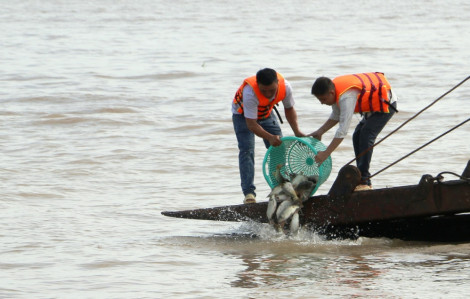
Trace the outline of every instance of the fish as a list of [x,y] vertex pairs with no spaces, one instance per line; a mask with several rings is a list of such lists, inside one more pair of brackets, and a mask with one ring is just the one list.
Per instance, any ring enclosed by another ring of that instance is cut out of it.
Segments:
[[[288,220],[296,213],[300,210],[300,206],[297,204],[292,203],[294,202],[290,202],[290,204],[286,204],[284,208],[276,212],[277,219],[277,223],[280,228],[283,229],[286,222]],[[278,207],[281,208],[281,206],[284,202]]]
[[277,185],[277,186],[273,188],[268,196],[271,200],[271,198],[276,198],[277,201],[280,201],[279,198],[283,191],[282,186],[283,185]]
[[276,219],[278,220],[278,224],[282,213],[283,213],[283,211],[293,205],[293,202],[290,200],[284,200],[286,201],[282,201],[278,206],[276,210]]
[[291,199],[291,195],[287,194],[285,190],[283,189],[283,185],[277,185],[277,186],[273,188],[268,196],[269,199],[274,198],[277,202],[281,202],[285,200],[289,200]]
[[273,217],[275,214],[277,207],[277,201],[275,197],[274,196],[269,198],[267,210],[266,214],[270,224],[273,225],[275,224]]
[[311,193],[315,186],[315,185],[312,181],[308,181],[308,180],[300,183],[296,189],[295,189],[299,199],[302,202],[306,201],[310,196]]
[[291,197],[283,192],[279,194],[277,198],[277,201],[280,202],[287,200],[291,200]]
[[313,176],[309,176],[307,177],[308,181],[311,181],[312,182],[316,185],[318,183],[319,177],[318,175],[311,175]]
[[284,164],[278,164],[273,175],[278,183],[271,191],[268,196],[268,204],[266,214],[270,224],[279,232],[285,233],[284,228],[285,224],[290,220],[289,229],[291,233],[296,233],[300,227],[300,220],[299,211],[303,206],[303,202],[307,200],[314,189],[318,181],[318,175],[307,176],[302,173],[291,173],[287,175],[288,179],[282,175],[281,170],[284,166]]
[[290,234],[296,234],[298,231],[300,227],[299,214],[298,210],[297,212],[294,213],[291,219],[290,226]]
[[284,167],[284,164],[278,164],[274,173],[274,177],[278,183],[280,185],[285,182],[288,181],[282,176],[281,172],[281,168]]
[[283,183],[282,186],[283,191],[295,201],[299,201],[299,199],[295,190],[293,187],[292,183],[288,181],[287,181]]
[[294,178],[290,179],[293,186],[295,190],[299,185],[300,184],[305,181],[308,181],[308,177],[302,174],[298,174],[292,177]]

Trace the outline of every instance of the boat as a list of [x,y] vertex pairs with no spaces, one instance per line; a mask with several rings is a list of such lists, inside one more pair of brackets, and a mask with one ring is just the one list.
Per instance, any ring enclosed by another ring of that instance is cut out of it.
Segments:
[[[461,175],[449,172],[444,172],[435,176],[424,174],[416,185],[401,186],[361,191],[354,191],[360,180],[360,173],[356,166],[348,165],[341,168],[335,181],[326,195],[311,196],[305,203],[300,213],[300,221],[303,227],[314,231],[328,239],[356,239],[360,237],[401,239],[407,241],[446,242],[470,242],[470,159]],[[266,215],[267,201],[253,204],[235,205],[180,211],[162,211],[163,215],[171,217],[220,221],[251,221],[263,223],[269,223]],[[458,179],[452,180],[444,180],[443,173],[455,175]]]

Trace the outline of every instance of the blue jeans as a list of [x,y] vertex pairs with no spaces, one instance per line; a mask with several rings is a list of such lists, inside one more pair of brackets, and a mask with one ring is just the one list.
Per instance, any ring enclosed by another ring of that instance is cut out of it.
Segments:
[[[255,142],[255,134],[248,129],[244,115],[233,114],[232,119],[235,133],[237,138],[239,151],[239,168],[241,183],[241,187],[244,195],[251,193],[256,195],[255,190],[256,188],[254,184],[255,164],[254,160]],[[267,119],[257,121],[262,128],[273,135],[278,135],[282,137],[282,132],[278,121],[273,112]],[[270,145],[268,140],[264,139],[263,140],[267,149]]]
[[[372,114],[367,118],[363,117],[363,118],[356,127],[353,136],[353,144],[356,157],[375,143],[375,141],[378,135],[392,117],[395,112],[396,111],[391,108],[389,113],[384,113],[376,112]],[[369,169],[373,151],[373,148],[355,161],[361,173],[361,184],[371,185],[370,175]],[[391,104],[396,108],[397,103],[395,102]]]

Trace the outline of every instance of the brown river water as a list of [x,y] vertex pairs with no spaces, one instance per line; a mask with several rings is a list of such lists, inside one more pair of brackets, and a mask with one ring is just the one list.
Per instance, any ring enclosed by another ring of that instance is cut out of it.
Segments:
[[[320,105],[309,93],[315,77],[374,71],[384,71],[398,96],[398,111],[382,133],[383,137],[470,75],[470,2],[461,0],[439,1],[418,0],[385,2],[369,1],[227,1],[95,0],[0,1],[0,187],[0,298],[284,298],[466,298],[470,292],[470,244],[411,242],[388,239],[326,240],[315,232],[302,230],[298,236],[290,238],[277,236],[267,224],[216,222],[163,217],[160,212],[238,204],[242,202],[238,170],[238,151],[231,120],[230,103],[242,80],[265,66],[281,72],[292,84],[300,128],[307,134],[317,129],[330,114],[330,107]],[[469,118],[470,82],[465,83],[375,148],[372,174]],[[468,123],[373,178],[374,188],[416,184],[423,174],[436,175],[443,171],[462,172],[470,156]],[[339,169],[354,157],[350,135],[332,156],[333,168],[330,178],[318,189],[317,194],[327,193]],[[259,201],[270,191],[260,169],[266,150],[258,137],[256,145],[256,182]],[[289,125],[283,124],[284,136],[293,135]],[[325,143],[332,139],[334,130],[324,135]]]

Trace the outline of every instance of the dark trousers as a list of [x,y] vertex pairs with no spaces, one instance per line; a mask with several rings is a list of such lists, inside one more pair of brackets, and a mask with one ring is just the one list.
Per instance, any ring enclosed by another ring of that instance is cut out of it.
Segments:
[[[363,118],[356,127],[353,136],[353,144],[356,157],[374,144],[378,135],[392,117],[395,111],[392,107],[389,113],[384,113],[376,112],[367,117],[363,117]],[[371,185],[370,175],[371,176],[369,171],[373,150],[371,149],[356,160],[357,167],[359,168],[362,177],[361,184]],[[390,105],[396,106],[396,101]]]

